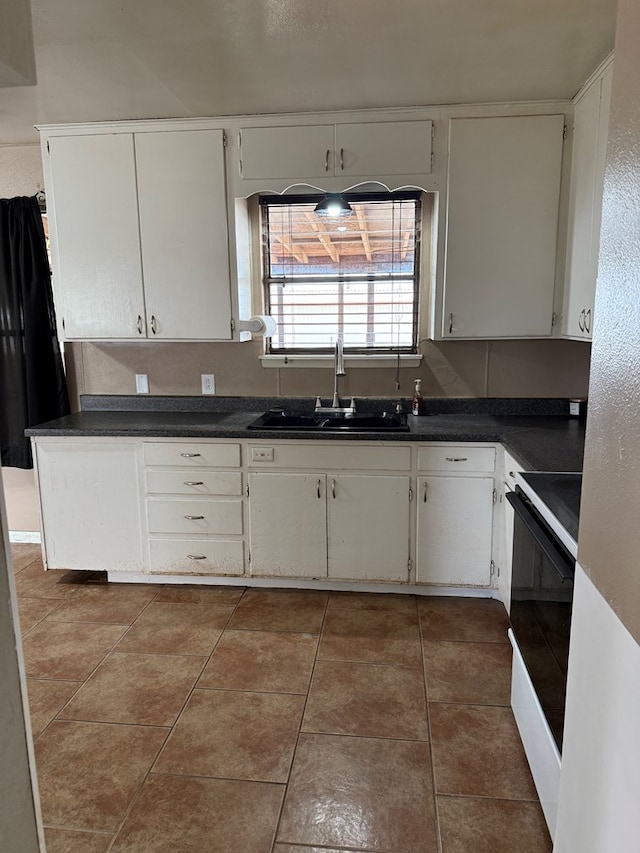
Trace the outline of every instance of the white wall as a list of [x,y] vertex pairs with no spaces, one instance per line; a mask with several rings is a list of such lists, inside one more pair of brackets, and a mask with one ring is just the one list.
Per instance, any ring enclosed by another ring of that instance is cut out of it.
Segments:
[[577,565],[559,808],[554,848],[554,853],[636,853],[640,848],[640,648],[580,566]]

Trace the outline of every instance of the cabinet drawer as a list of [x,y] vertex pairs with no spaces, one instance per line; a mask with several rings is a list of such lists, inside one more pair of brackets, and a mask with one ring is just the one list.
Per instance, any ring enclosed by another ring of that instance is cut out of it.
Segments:
[[174,500],[150,499],[147,502],[148,528],[151,533],[221,534],[241,534],[243,530],[242,500],[193,501],[178,499]]
[[437,446],[421,447],[418,451],[418,467],[420,471],[443,472],[493,472],[495,464],[495,449],[491,447],[484,448],[446,445],[441,447]]
[[273,448],[273,455],[268,461],[254,460],[252,450],[255,445],[248,445],[248,463],[251,468],[264,470],[270,468],[296,468],[330,470],[382,470],[409,471],[411,466],[411,449],[407,446],[362,446],[354,442],[348,446],[336,446],[329,442],[319,442],[315,444],[282,444],[276,441],[272,444],[261,445],[260,450],[266,446]]
[[203,470],[194,475],[193,469],[176,470],[146,471],[146,487],[147,493],[169,494],[200,495],[242,495],[242,474],[238,471],[215,471]]
[[240,465],[240,444],[230,444],[183,442],[170,443],[158,442],[149,442],[144,444],[144,461],[146,465],[172,466],[213,467],[236,467]]
[[188,539],[179,540],[165,539],[151,539],[149,543],[150,555],[150,570],[155,573],[183,573],[203,575],[242,575],[244,571],[244,542],[237,540]]

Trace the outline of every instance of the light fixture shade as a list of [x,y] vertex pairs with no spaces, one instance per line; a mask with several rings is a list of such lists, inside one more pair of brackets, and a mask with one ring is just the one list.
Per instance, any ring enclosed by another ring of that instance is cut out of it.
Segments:
[[314,214],[325,217],[343,217],[353,215],[353,210],[349,203],[344,198],[340,193],[329,193],[315,206]]

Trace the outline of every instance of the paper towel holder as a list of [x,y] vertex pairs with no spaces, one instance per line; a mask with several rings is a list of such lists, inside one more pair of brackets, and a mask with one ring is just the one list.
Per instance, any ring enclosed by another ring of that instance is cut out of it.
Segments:
[[249,332],[254,335],[259,335],[263,337],[272,337],[278,327],[275,320],[271,315],[256,315],[248,319],[238,321],[238,331],[243,332]]

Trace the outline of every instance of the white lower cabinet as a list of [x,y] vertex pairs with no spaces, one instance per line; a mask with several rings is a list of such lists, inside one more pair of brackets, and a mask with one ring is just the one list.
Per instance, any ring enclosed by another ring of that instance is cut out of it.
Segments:
[[477,446],[432,443],[418,448],[416,555],[416,579],[418,583],[488,587],[491,583],[492,557],[492,529],[495,494],[494,481],[496,450],[491,446]]
[[241,446],[238,442],[145,441],[143,447],[145,475],[146,536],[148,547],[148,571],[156,574],[237,576],[245,573],[245,546],[244,499],[242,491]]
[[326,476],[319,474],[258,472],[249,475],[250,508],[250,536],[251,574],[283,577],[322,578],[327,576],[326,543]]
[[429,475],[418,478],[418,505],[416,552],[416,582],[422,583],[489,587],[491,580],[492,529],[494,477]]
[[38,439],[34,446],[43,530],[43,541],[47,568],[138,572],[144,568],[142,554],[140,498],[137,460],[140,446],[121,439],[108,440],[86,439]]
[[368,581],[408,582],[410,506],[409,501],[410,476],[309,473],[259,473],[249,474],[251,575],[321,578]]
[[410,476],[374,475],[327,475],[327,554],[328,574],[330,578],[369,581],[408,582],[410,504],[409,499]]

